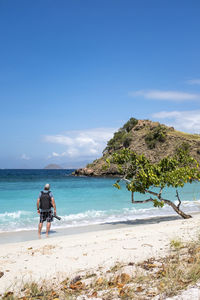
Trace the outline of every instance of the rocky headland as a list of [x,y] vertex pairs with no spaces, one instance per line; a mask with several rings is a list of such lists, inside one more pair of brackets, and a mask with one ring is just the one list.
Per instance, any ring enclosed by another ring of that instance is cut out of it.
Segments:
[[158,122],[154,122],[149,120],[138,120],[132,117],[124,126],[114,133],[113,138],[109,140],[101,158],[98,159],[89,164],[85,168],[77,169],[74,173],[75,176],[118,176],[117,167],[113,164],[111,164],[110,168],[105,169],[106,159],[108,158],[115,152],[121,149],[126,148],[130,149],[138,154],[144,154],[150,161],[154,163],[167,156],[172,156],[179,147],[184,147],[189,148],[191,155],[200,163],[200,134],[192,134],[181,132]]

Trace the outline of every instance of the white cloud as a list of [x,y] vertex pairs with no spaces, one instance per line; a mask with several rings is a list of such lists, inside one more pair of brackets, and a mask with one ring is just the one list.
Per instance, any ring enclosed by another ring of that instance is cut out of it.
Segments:
[[50,158],[58,158],[62,157],[67,156],[67,153],[65,152],[59,153],[55,152],[51,152],[53,153],[47,157]]
[[153,114],[153,117],[157,119],[160,119],[165,120],[165,124],[167,124],[174,127],[179,130],[194,133],[200,133],[200,110],[195,110],[197,111],[172,111],[170,112],[164,111]]
[[59,144],[65,146],[66,148],[64,152],[54,152],[48,157],[50,158],[55,157],[53,158],[70,157],[97,157],[101,155],[103,150],[106,146],[108,140],[113,137],[113,133],[117,130],[113,128],[98,128],[96,129],[85,130],[79,131],[71,131],[64,134],[54,135],[48,135],[44,137],[44,141],[50,143]]
[[187,83],[191,85],[200,85],[200,79],[190,79],[192,80],[188,80]]
[[58,153],[54,152],[52,154],[53,157],[59,157],[60,155]]
[[65,145],[69,146],[73,144],[73,143],[72,139],[66,136],[60,135],[51,136],[47,135],[49,136],[45,136],[45,140],[46,142],[55,143],[63,145]]
[[200,99],[200,94],[190,93],[183,92],[177,91],[173,91],[167,90],[169,91],[153,90],[146,90],[148,91],[142,90],[137,90],[139,91],[131,92],[129,94],[130,96],[135,97],[141,96],[147,99],[161,100],[174,101],[178,101],[195,100]]
[[30,160],[30,157],[28,156],[24,153],[25,154],[22,154],[20,158],[23,160]]

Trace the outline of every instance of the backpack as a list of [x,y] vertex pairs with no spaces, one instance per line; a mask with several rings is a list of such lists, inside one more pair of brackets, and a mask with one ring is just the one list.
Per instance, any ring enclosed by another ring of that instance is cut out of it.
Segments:
[[40,205],[40,209],[44,210],[45,211],[49,211],[51,208],[52,207],[51,198],[49,194],[50,194],[50,191],[49,191],[46,193],[42,191],[41,190]]

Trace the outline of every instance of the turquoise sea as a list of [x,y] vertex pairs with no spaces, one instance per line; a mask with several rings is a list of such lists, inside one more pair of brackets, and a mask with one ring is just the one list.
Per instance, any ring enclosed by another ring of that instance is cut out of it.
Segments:
[[[154,208],[151,203],[135,205],[131,204],[131,194],[123,187],[121,191],[116,189],[112,186],[115,181],[113,178],[102,178],[74,177],[70,175],[73,170],[0,170],[0,232],[28,230],[37,228],[38,222],[38,215],[36,209],[36,203],[39,193],[43,188],[46,183],[50,183],[57,207],[57,214],[62,217],[62,221],[54,220],[53,228],[63,228],[95,224],[108,223],[139,219],[157,216],[172,215],[176,214],[168,205],[163,208]],[[196,212],[200,211],[200,182],[190,184],[186,184],[184,188],[179,190],[180,196],[183,201],[182,209],[187,212]],[[176,202],[175,190],[168,188],[163,196]],[[145,195],[137,195],[136,198],[141,199],[145,199]]]

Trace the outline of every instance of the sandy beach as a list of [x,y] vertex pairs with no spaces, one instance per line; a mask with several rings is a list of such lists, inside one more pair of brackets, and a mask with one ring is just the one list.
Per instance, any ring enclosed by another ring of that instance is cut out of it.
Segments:
[[[17,290],[21,288],[23,284],[32,280],[38,282],[45,280],[57,282],[61,281],[67,277],[75,276],[81,272],[88,272],[94,271],[101,267],[105,270],[111,267],[117,262],[139,262],[151,257],[162,257],[168,253],[171,239],[180,239],[184,241],[188,241],[194,239],[199,235],[200,229],[200,214],[196,214],[190,219],[186,220],[174,217],[152,218],[153,219],[135,221],[131,224],[106,224],[102,231],[100,225],[92,231],[87,228],[83,228],[81,233],[76,232],[67,235],[62,232],[57,236],[52,234],[48,239],[43,234],[41,239],[24,241],[24,242],[0,244],[0,271],[4,273],[0,280],[0,293],[10,290]],[[28,235],[36,235],[35,231]]]

